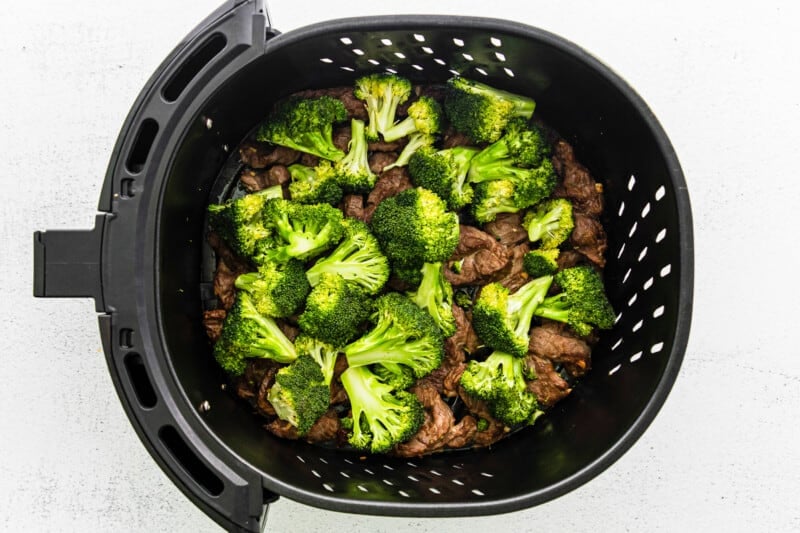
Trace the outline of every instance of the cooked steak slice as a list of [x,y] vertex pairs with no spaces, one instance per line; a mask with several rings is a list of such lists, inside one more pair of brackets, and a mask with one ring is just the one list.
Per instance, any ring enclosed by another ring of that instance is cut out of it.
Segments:
[[558,323],[549,321],[540,326],[533,328],[530,333],[529,349],[530,353],[538,355],[555,363],[563,365],[568,374],[575,377],[583,376],[591,367],[591,350],[588,344],[583,340],[574,336],[568,332],[568,326]]
[[508,264],[509,257],[507,248],[495,240],[491,235],[471,226],[461,224],[460,229],[459,243],[444,272],[446,279],[454,286],[472,285],[485,283]]
[[473,446],[482,447],[488,446],[501,439],[509,433],[509,428],[499,421],[493,418],[485,402],[474,398],[467,394],[463,389],[463,387],[459,387],[459,395],[467,408],[477,420],[483,419],[488,423],[488,427],[482,431],[476,431],[473,442]]
[[206,310],[203,314],[203,323],[207,336],[212,342],[216,342],[220,337],[225,318],[227,313],[225,309],[215,309],[213,310]]
[[412,188],[411,182],[405,167],[396,167],[381,174],[374,187],[367,197],[365,212],[365,216],[367,221],[371,220],[372,215],[376,207],[385,199],[396,195],[405,190]]
[[311,427],[305,437],[308,442],[315,443],[330,441],[334,439],[341,427],[340,421],[336,413],[333,409],[328,409]]
[[496,279],[499,283],[507,288],[512,294],[531,279],[524,268],[524,256],[531,250],[526,242],[510,249],[509,254],[509,261],[507,267],[502,271],[498,273]]
[[379,175],[385,167],[393,163],[397,160],[398,154],[395,152],[385,151],[383,152],[376,152],[369,156],[369,167],[372,172]]
[[355,218],[362,221],[366,221],[366,216],[364,206],[364,200],[361,195],[351,194],[344,197],[341,208],[345,217]]
[[495,220],[484,225],[484,230],[491,235],[503,245],[510,247],[520,243],[525,242],[528,238],[527,232],[521,224],[523,216],[519,213],[502,213],[497,216]]
[[407,138],[404,137],[396,141],[391,142],[379,141],[373,141],[368,143],[368,150],[371,152],[400,152],[407,143]]
[[451,127],[445,131],[442,144],[443,149],[447,149],[460,146],[470,146],[474,144],[468,136],[462,133],[456,131]]
[[300,152],[291,148],[255,141],[245,141],[241,146],[239,152],[242,163],[253,169],[264,169],[271,165],[276,164],[289,165],[297,161],[300,157]]
[[430,385],[420,384],[414,386],[411,390],[419,399],[425,410],[425,420],[416,434],[407,442],[396,445],[393,451],[396,455],[403,457],[413,457],[428,454],[438,450],[444,446],[446,437],[454,424],[454,417],[450,408],[441,398],[438,391]]
[[529,353],[525,361],[527,366],[532,369],[536,375],[536,379],[528,382],[527,387],[529,391],[535,394],[541,407],[546,408],[550,407],[565,397],[571,392],[571,388],[555,369],[552,361],[534,353]]
[[445,438],[445,446],[451,448],[463,448],[471,445],[474,440],[477,433],[477,423],[474,417],[470,415],[465,415],[459,422],[452,426]]
[[607,249],[607,238],[602,225],[598,220],[580,213],[574,213],[574,220],[575,225],[570,237],[569,241],[574,250],[578,251],[591,261],[593,264],[602,269],[605,265],[605,253]]
[[465,349],[469,336],[469,332],[472,328],[471,323],[468,321],[464,312],[460,307],[453,305],[453,313],[456,320],[457,329],[454,334],[445,340],[445,356],[440,366],[426,376],[421,379],[418,383],[428,385],[434,388],[440,394],[450,395],[455,396],[455,390],[449,391],[453,394],[446,394],[444,383],[450,373],[457,367],[462,366],[465,358]]
[[579,252],[572,250],[563,250],[559,255],[557,260],[558,270],[569,268],[587,263],[587,258]]
[[217,265],[217,269],[215,274],[213,283],[214,289],[214,293],[217,297],[222,308],[226,310],[230,310],[234,303],[235,299],[235,288],[234,283],[238,276],[246,272],[246,269],[238,270],[231,270],[227,263],[223,260],[218,260]]
[[340,126],[335,128],[333,132],[333,144],[339,149],[347,153],[349,143],[351,139],[351,127],[348,123],[346,126]]
[[602,187],[593,178],[587,168],[577,161],[572,146],[565,141],[561,140],[556,143],[552,160],[555,170],[562,180],[554,192],[554,196],[567,198],[571,200],[576,210],[592,217],[599,217],[603,210],[603,205]]

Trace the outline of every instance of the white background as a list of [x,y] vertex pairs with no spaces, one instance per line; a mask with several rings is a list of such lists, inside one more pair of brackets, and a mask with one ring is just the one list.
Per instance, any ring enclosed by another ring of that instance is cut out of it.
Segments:
[[[696,246],[696,283],[693,328],[686,359],[674,390],[651,428],[625,456],[592,482],[553,502],[529,510],[496,517],[461,519],[416,519],[351,516],[313,509],[282,499],[270,508],[270,531],[373,533],[383,531],[433,531],[444,533],[475,531],[800,531],[800,444],[800,351],[796,337],[800,295],[796,205],[800,199],[800,174],[797,170],[800,112],[800,3],[771,1],[753,3],[668,1],[563,2],[429,1],[274,2],[270,5],[275,26],[284,32],[309,23],[347,16],[408,12],[482,15],[514,19],[553,31],[585,47],[627,79],[652,107],[673,142],[685,171],[694,211]],[[218,527],[193,506],[162,473],[139,442],[120,405],[106,369],[92,301],[32,299],[31,233],[36,229],[87,228],[92,224],[102,179],[118,130],[141,86],[180,38],[217,5],[217,0],[22,2],[5,0],[0,11],[0,267],[4,281],[4,311],[0,327],[0,531],[217,531]]]

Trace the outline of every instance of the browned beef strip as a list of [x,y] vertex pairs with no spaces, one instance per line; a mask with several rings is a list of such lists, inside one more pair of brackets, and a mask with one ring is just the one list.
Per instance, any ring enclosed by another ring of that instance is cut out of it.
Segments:
[[607,238],[602,225],[598,220],[577,212],[574,215],[574,228],[570,236],[569,241],[573,248],[582,254],[598,267],[602,269],[605,265],[605,253],[607,249]]
[[393,163],[397,160],[397,152],[376,152],[369,156],[369,166],[371,171],[377,175],[381,173],[385,167]]
[[[457,327],[455,333],[445,341],[445,355],[440,366],[422,379],[417,383],[431,386],[441,394],[445,393],[444,381],[454,368],[462,366],[465,358],[465,347],[470,334],[469,332],[472,328],[471,323],[468,321],[464,312],[460,307],[453,305],[452,307]],[[453,395],[455,395],[455,390],[453,390]]]
[[448,127],[444,132],[442,145],[443,149],[447,149],[459,146],[473,146],[474,144],[469,137],[465,134],[455,131],[452,127]]
[[317,98],[321,96],[329,96],[340,100],[344,105],[348,115],[348,120],[354,118],[367,121],[368,117],[364,102],[356,98],[353,93],[353,87],[347,86],[345,87],[340,87],[320,89],[311,89],[298,92],[292,95],[303,98]]
[[587,263],[587,258],[579,252],[572,250],[565,250],[560,252],[557,260],[558,270],[562,270]]
[[568,395],[571,391],[569,384],[563,379],[555,369],[553,363],[548,359],[534,353],[529,353],[526,358],[525,362],[528,367],[532,369],[537,376],[535,380],[528,381],[527,386],[528,390],[536,396],[541,407],[546,408],[550,407]]
[[341,428],[341,423],[334,409],[330,409],[312,425],[305,437],[307,441],[311,443],[326,442],[334,439]]
[[278,164],[272,166],[267,170],[263,170],[243,169],[239,177],[240,181],[248,192],[256,192],[275,185],[283,185],[287,183],[291,180],[291,176],[286,166]]
[[455,272],[452,265],[445,269],[444,273],[446,278],[452,285],[457,286],[479,284],[487,282],[496,273],[505,267],[508,263],[509,256],[506,247],[497,242],[492,236],[474,227],[466,225],[460,225],[460,231],[459,242],[456,249],[450,259],[450,263],[461,262],[459,273]]
[[473,442],[473,445],[477,447],[483,447],[491,445],[501,439],[509,433],[509,428],[499,421],[493,418],[485,402],[472,397],[464,392],[463,387],[459,387],[459,395],[467,408],[473,415],[476,419],[485,419],[488,423],[488,427],[483,431],[476,431]]
[[339,354],[335,364],[333,377],[330,386],[331,390],[330,397],[330,403],[333,405],[345,402],[348,399],[344,388],[339,379],[339,377],[343,371],[347,369],[347,361],[344,354]]
[[299,436],[296,428],[287,421],[277,418],[263,427],[277,437],[290,440],[298,440]]
[[268,393],[274,382],[275,375],[278,370],[278,366],[272,368],[267,372],[262,380],[258,390],[256,406],[259,411],[266,416],[275,416],[276,412],[268,399]]
[[283,319],[276,319],[276,323],[279,328],[290,341],[294,342],[300,332],[299,328]]
[[212,342],[216,342],[220,337],[225,317],[227,313],[225,309],[215,309],[213,310],[206,310],[203,314],[203,323],[207,336]]
[[354,194],[344,196],[341,208],[345,217],[351,217],[362,221],[366,221],[366,216],[364,208],[364,201],[363,196]]
[[407,138],[404,137],[396,141],[391,142],[379,141],[373,141],[368,143],[368,152],[397,152],[401,151],[403,147],[407,144]]
[[376,207],[384,200],[389,197],[394,196],[405,190],[413,188],[407,172],[405,168],[400,168],[396,167],[382,173],[375,186],[368,196],[365,211],[365,220],[369,222]]
[[223,309],[228,310],[233,306],[235,299],[235,288],[234,283],[238,276],[246,272],[246,269],[238,270],[231,270],[224,260],[218,260],[213,283],[214,287],[214,292],[218,299]]
[[572,146],[565,141],[559,140],[555,145],[552,159],[555,170],[562,180],[554,192],[554,196],[567,198],[571,200],[576,210],[592,217],[598,218],[603,210],[603,203],[602,188],[593,178],[587,168],[577,161]]
[[238,396],[255,404],[257,400],[257,396],[262,383],[266,379],[271,379],[279,365],[270,359],[255,358],[248,360],[244,373],[233,380],[234,389]]
[[577,377],[581,376],[589,370],[591,365],[591,349],[586,342],[570,333],[566,325],[559,323],[548,321],[541,326],[533,328],[530,333],[529,349],[530,353],[538,355],[555,363],[562,364],[567,372],[572,376]]
[[502,213],[497,215],[495,220],[484,225],[484,230],[495,238],[502,244],[510,247],[528,240],[528,236],[527,232],[521,224],[522,216],[520,213]]
[[460,383],[460,379],[463,373],[466,368],[466,364],[462,362],[450,368],[447,374],[444,376],[442,384],[442,392],[445,397],[453,397],[457,396]]
[[300,152],[288,147],[278,146],[273,146],[267,143],[255,141],[245,141],[241,146],[239,151],[241,161],[246,165],[253,169],[264,169],[271,165],[276,164],[289,165],[297,161],[300,156]]
[[349,143],[351,139],[351,128],[349,124],[345,126],[340,126],[334,129],[333,134],[333,144],[339,149],[347,153]]
[[471,445],[474,440],[477,433],[477,423],[474,417],[470,415],[465,415],[458,423],[454,424],[444,439],[446,447],[453,448],[463,448]]
[[416,434],[409,441],[396,445],[393,451],[396,455],[403,457],[413,457],[428,454],[438,450],[444,446],[448,434],[454,423],[453,412],[441,398],[438,391],[433,386],[422,384],[417,384],[410,390],[417,395],[425,410],[425,420]]
[[320,158],[314,155],[306,153],[302,153],[299,159],[299,163],[306,166],[313,167],[317,166],[320,162]]
[[531,250],[526,242],[511,248],[509,254],[510,258],[507,267],[501,272],[497,273],[495,280],[507,288],[511,293],[515,292],[523,285],[531,279],[524,269],[524,256]]

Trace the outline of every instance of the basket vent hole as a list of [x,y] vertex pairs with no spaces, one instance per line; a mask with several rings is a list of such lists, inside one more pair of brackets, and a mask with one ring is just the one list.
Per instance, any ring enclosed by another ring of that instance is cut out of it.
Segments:
[[614,324],[617,324],[622,317],[623,315],[623,313],[621,312],[617,314],[614,321]]
[[460,76],[460,72],[454,69],[450,69],[449,72],[455,76]]
[[662,341],[657,343],[653,344],[650,349],[650,352],[654,354],[660,352],[663,348],[664,345]]
[[423,67],[417,64],[412,64],[411,67],[419,71],[425,70],[423,68]]
[[650,277],[643,285],[643,290],[647,290],[653,285],[654,281],[653,277]]
[[463,47],[465,44],[463,40],[458,38],[453,38],[453,42],[456,46],[461,47]]
[[662,228],[657,235],[656,234],[655,241],[656,243],[660,243],[665,237],[667,233],[667,232],[666,228]]
[[353,42],[351,38],[347,37],[341,37],[340,40],[341,43],[345,45],[349,45]]
[[397,74],[398,72],[397,70],[390,68],[386,68],[385,71],[392,74]]
[[366,53],[361,49],[356,48],[352,49],[352,51],[353,53],[359,56],[362,56]]
[[638,227],[638,223],[636,222],[634,222],[629,231],[629,238],[633,236],[635,233]]
[[631,175],[628,182],[627,187],[629,191],[632,191],[636,183],[636,179],[635,176]]
[[387,485],[389,486],[393,486],[393,484],[390,480],[386,479],[383,479],[382,482]]
[[665,188],[662,184],[656,191],[654,196],[656,200],[656,201],[660,201],[665,195]]
[[509,68],[508,67],[504,67],[504,69],[503,69],[507,76],[512,77],[514,77],[515,76],[513,71]]
[[332,64],[333,62],[333,60],[329,58],[325,57],[324,58],[320,58],[320,61],[327,64]]
[[625,208],[625,203],[626,202],[622,201],[618,210],[618,216],[621,217],[624,212]]
[[340,471],[340,475],[345,478],[350,478],[350,475],[343,471]]
[[628,307],[630,307],[637,301],[638,297],[638,293],[634,293],[632,297],[629,299],[627,303]]
[[167,102],[171,103],[176,101],[189,84],[212,59],[224,49],[227,43],[226,37],[220,33],[215,33],[208,38],[206,42],[197,49],[177,70],[170,80],[164,87],[162,91],[162,95]]
[[342,66],[341,69],[342,70],[350,72],[354,72],[354,70],[352,67],[346,66]]
[[211,496],[218,496],[223,492],[224,486],[222,480],[209,469],[201,460],[193,450],[189,447],[184,439],[173,426],[165,425],[158,431],[158,435],[161,442],[166,448],[175,461],[179,463],[188,476],[189,476]]
[[662,278],[665,277],[670,274],[671,270],[671,264],[666,264],[660,271],[660,275]]
[[300,462],[305,464],[305,459],[302,457],[298,455],[296,457]]
[[359,484],[357,487],[360,491],[365,492],[369,492],[369,490],[364,486]]
[[407,475],[408,479],[415,482],[419,482],[419,479],[411,475]]
[[429,490],[431,493],[439,495],[440,493],[441,495],[441,491],[436,488],[432,487],[430,487]]
[[311,472],[315,477],[320,478],[321,478],[321,476],[317,471],[312,469]]
[[473,61],[474,59],[475,58],[471,55],[467,53],[462,53],[462,56],[468,61]]
[[631,331],[634,332],[638,331],[642,327],[643,323],[643,320],[639,320],[632,328]]
[[443,66],[446,65],[446,62],[440,58],[434,58],[434,61],[438,64]]
[[477,66],[475,70],[479,73],[484,76],[486,76],[488,75],[487,71],[482,68],[478,67]]
[[642,210],[641,214],[641,218],[645,218],[649,213],[651,209],[651,205],[648,201],[648,203],[646,203]]
[[623,342],[621,338],[620,338],[612,345],[611,349],[612,351],[617,349],[622,343]]
[[373,59],[368,59],[368,62],[371,64],[376,66],[380,64],[381,63],[377,60]]
[[464,486],[464,483],[461,481],[457,479],[453,479],[452,482],[457,485],[460,486]]
[[657,318],[663,315],[664,313],[664,307],[665,306],[661,305],[654,310],[652,314],[653,318]]
[[324,489],[330,492],[334,492],[334,490],[333,486],[328,483],[323,483],[322,485]]
[[404,54],[401,52],[394,52],[394,54],[397,58],[404,59],[406,58],[405,54]]
[[640,252],[640,253],[637,260],[640,262],[646,257],[648,251],[648,247],[646,245]]
[[506,61],[506,58],[504,54],[500,52],[495,52],[495,56],[499,61],[504,62]]
[[626,272],[623,278],[622,283],[624,284],[629,278],[631,274],[632,270],[629,268]]
[[150,409],[156,406],[158,399],[155,391],[142,358],[138,353],[132,352],[126,355],[124,359],[124,365],[126,370],[135,395],[141,407],[146,409]]
[[134,180],[129,178],[121,179],[120,186],[120,197],[124,199],[128,199],[132,198],[135,194],[134,189]]
[[485,494],[481,491],[478,489],[474,489],[471,491],[474,495],[481,496],[485,496]]
[[621,258],[624,252],[626,244],[624,243],[623,243],[620,248],[618,252],[617,257],[619,259]]
[[424,35],[420,34],[413,34],[414,39],[418,42],[425,42],[426,39],[425,39]]
[[634,354],[630,357],[630,361],[631,363],[635,362],[639,359],[640,359],[643,353],[644,352],[640,351]]
[[326,459],[322,458],[318,459],[324,464],[328,464],[328,461]]
[[390,46],[392,45],[392,41],[391,40],[387,38],[384,38],[380,40],[381,44],[382,44],[385,46]]
[[402,490],[399,490],[398,493],[402,496],[406,498],[409,498],[410,496],[408,493]]
[[153,143],[159,130],[159,125],[154,119],[148,118],[142,121],[136,134],[134,142],[126,162],[126,167],[129,172],[133,174],[137,174],[143,170]]
[[424,53],[428,54],[432,54],[434,53],[433,49],[427,46],[424,46],[421,48]]
[[609,370],[608,374],[609,376],[613,375],[618,371],[620,370],[621,366],[621,364],[619,364]]
[[495,477],[494,476],[493,474],[485,472],[481,472],[480,475],[484,477],[491,478]]
[[430,470],[430,473],[440,477],[442,476],[442,474],[435,470]]
[[496,37],[492,37],[490,38],[490,42],[493,46],[497,47],[501,47],[502,45],[502,40]]

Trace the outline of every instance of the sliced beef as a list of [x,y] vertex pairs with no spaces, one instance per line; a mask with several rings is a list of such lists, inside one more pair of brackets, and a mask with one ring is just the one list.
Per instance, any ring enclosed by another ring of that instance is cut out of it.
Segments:
[[565,141],[560,140],[555,144],[552,161],[555,169],[562,181],[554,192],[554,196],[567,198],[571,200],[574,206],[575,210],[596,218],[600,216],[603,210],[603,205],[602,187],[593,178],[587,168],[577,161],[572,146]]
[[262,380],[258,390],[256,406],[261,413],[267,416],[275,416],[276,412],[268,399],[268,393],[274,382],[275,375],[279,368],[277,367],[271,367],[265,375]]
[[382,173],[375,186],[368,196],[365,211],[365,217],[367,222],[370,220],[375,209],[382,201],[412,187],[408,174],[405,168],[399,168],[397,167]]
[[474,145],[470,138],[465,134],[455,131],[452,126],[447,128],[444,132],[442,144],[443,149],[447,149],[459,146],[470,146]]
[[477,431],[477,426],[473,441],[473,445],[477,447],[486,447],[496,442],[501,439],[509,433],[509,428],[499,421],[493,418],[485,402],[474,398],[465,393],[460,387],[459,395],[467,408],[477,420],[482,419],[488,423],[488,427],[482,431]]
[[552,406],[565,397],[571,392],[571,388],[568,384],[555,369],[551,360],[534,353],[529,353],[525,361],[526,365],[535,373],[536,379],[529,381],[526,388],[536,396],[541,407],[547,408]]
[[315,443],[330,441],[334,439],[341,428],[341,423],[334,409],[330,409],[312,425],[305,437],[308,442]]
[[465,415],[459,422],[452,426],[445,438],[445,446],[451,448],[464,448],[470,446],[474,440],[477,433],[477,423],[474,417],[470,415]]
[[456,365],[450,367],[447,373],[442,380],[442,392],[445,397],[457,397],[460,383],[460,379],[463,373],[466,368],[466,364],[462,362]]
[[425,410],[425,420],[416,434],[409,441],[397,445],[394,449],[395,454],[402,457],[415,457],[431,453],[438,450],[444,446],[446,438],[454,423],[453,412],[441,398],[438,391],[430,385],[419,384],[414,386],[411,390],[419,399]]
[[290,341],[294,342],[300,332],[299,328],[283,319],[276,319],[276,323],[279,328]]
[[584,264],[588,261],[585,256],[579,252],[572,250],[565,250],[560,252],[557,260],[558,270],[562,270],[567,268],[571,268],[580,265]]
[[368,150],[371,152],[399,152],[404,148],[407,143],[407,138],[405,137],[395,141],[391,142],[379,141],[373,141],[368,143]]
[[333,144],[339,149],[347,153],[349,143],[351,139],[351,128],[349,124],[345,126],[340,126],[336,128],[333,133]]
[[348,367],[346,358],[343,354],[339,354],[335,364],[333,377],[330,386],[331,390],[330,397],[330,402],[332,406],[347,401],[347,396],[344,388],[339,379],[339,377]]
[[515,292],[523,285],[531,279],[524,269],[524,256],[531,250],[526,242],[510,249],[508,266],[503,271],[499,273],[495,280],[507,288],[511,293]]
[[302,153],[299,159],[299,163],[306,166],[313,167],[317,166],[320,162],[320,158],[314,155],[306,153]]
[[503,245],[510,247],[528,240],[528,236],[527,232],[521,224],[523,216],[519,213],[502,213],[497,216],[495,220],[484,225],[484,230],[491,235]]
[[225,318],[227,313],[225,309],[215,309],[213,310],[206,310],[203,314],[203,323],[207,336],[212,342],[216,342],[220,337]]
[[568,331],[568,326],[556,322],[548,321],[541,326],[535,327],[530,331],[529,352],[547,359],[554,363],[563,365],[568,374],[575,377],[583,376],[591,367],[591,348],[585,341],[575,336]]
[[387,151],[385,152],[376,152],[369,156],[369,167],[372,172],[378,175],[382,172],[385,167],[395,162],[398,156],[396,152]]
[[311,89],[298,92],[292,95],[303,98],[317,98],[323,96],[329,96],[340,100],[347,111],[348,119],[356,118],[362,120],[367,120],[368,118],[364,102],[356,98],[353,93],[353,88],[350,86],[342,87],[319,89]]
[[234,390],[238,396],[255,404],[261,385],[265,379],[270,380],[278,369],[279,365],[270,359],[264,359],[259,358],[248,360],[244,373],[233,380]]
[[290,440],[298,440],[299,436],[296,428],[287,421],[277,418],[263,427],[277,437]]
[[605,253],[607,249],[607,237],[601,223],[596,219],[580,213],[574,213],[574,228],[570,236],[569,241],[573,248],[590,260],[593,264],[602,269],[605,265]]
[[345,217],[351,217],[362,221],[366,221],[366,216],[363,196],[354,194],[344,196],[341,208]]
[[264,169],[271,165],[278,164],[289,165],[297,161],[300,157],[300,152],[291,148],[255,141],[245,141],[241,146],[239,151],[241,161],[246,165],[253,169]]
[[266,170],[255,170],[246,168],[240,173],[239,180],[248,192],[256,192],[275,185],[283,185],[287,183],[291,180],[291,176],[286,166],[277,164]]
[[238,276],[248,271],[247,268],[232,270],[224,260],[218,260],[217,267],[213,281],[214,293],[217,297],[222,308],[226,310],[230,310],[234,303],[235,299],[235,288],[234,283]]
[[[507,248],[496,241],[491,235],[471,226],[461,225],[458,245],[450,259],[450,265],[444,272],[446,278],[454,286],[481,284],[491,279],[493,275],[505,267],[508,263],[509,256]],[[454,263],[460,266],[455,267]]]
[[[453,305],[453,313],[456,320],[457,328],[454,334],[445,340],[445,355],[441,364],[439,367],[419,381],[420,384],[430,385],[441,394],[445,394],[445,388],[444,383],[450,373],[456,368],[462,366],[465,359],[465,348],[472,329],[471,323],[468,321],[464,312],[460,307]],[[453,388],[451,391],[455,396],[455,391]]]

